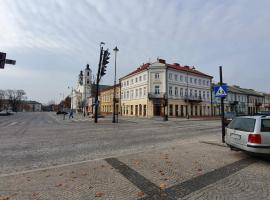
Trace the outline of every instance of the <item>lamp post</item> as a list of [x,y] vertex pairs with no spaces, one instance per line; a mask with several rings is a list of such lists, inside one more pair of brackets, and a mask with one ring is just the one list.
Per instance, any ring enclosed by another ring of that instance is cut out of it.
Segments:
[[114,92],[113,96],[114,94],[113,99],[113,118],[112,122],[115,123],[116,123],[115,117],[116,113],[115,114],[116,108],[116,65],[117,53],[119,50],[117,47],[117,45],[113,50],[115,53],[115,65],[114,80]]
[[72,88],[71,89],[71,110],[73,110],[73,87],[69,87],[68,85],[68,89]]

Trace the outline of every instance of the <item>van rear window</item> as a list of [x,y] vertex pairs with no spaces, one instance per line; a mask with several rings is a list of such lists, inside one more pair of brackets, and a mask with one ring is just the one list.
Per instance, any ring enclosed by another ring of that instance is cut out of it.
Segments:
[[261,126],[261,132],[270,132],[270,119],[262,119]]
[[254,131],[256,119],[248,118],[236,118],[234,119],[233,119],[231,123],[228,126],[228,128],[236,130],[248,132],[252,132]]

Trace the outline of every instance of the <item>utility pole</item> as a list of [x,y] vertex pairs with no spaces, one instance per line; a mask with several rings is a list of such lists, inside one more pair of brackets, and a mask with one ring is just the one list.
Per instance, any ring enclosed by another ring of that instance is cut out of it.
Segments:
[[110,57],[109,56],[110,54],[108,49],[104,51],[102,45],[106,44],[103,42],[101,42],[100,45],[100,56],[98,69],[97,80],[96,88],[95,103],[95,123],[99,122],[98,121],[98,112],[99,102],[98,98],[99,92],[99,83],[101,79],[101,77],[105,75],[106,70],[107,66],[106,66],[109,62]]
[[[113,102],[113,118],[112,122],[115,123],[116,123],[115,117],[116,113],[116,65],[117,53],[119,50],[117,47],[117,45],[113,50],[115,53],[115,67],[114,82],[114,87]],[[118,117],[118,112],[117,115]],[[117,121],[118,123],[118,120]]]
[[[224,110],[224,98],[226,97],[221,97],[221,117],[222,133],[222,142],[225,143],[225,125]],[[223,84],[222,68],[222,66],[219,66],[220,80],[220,86],[224,85]]]
[[100,56],[98,68],[97,78],[96,83],[96,87],[95,102],[95,118],[94,122],[97,123],[98,121],[98,102],[99,104],[98,100],[99,86],[99,80],[101,67],[102,61],[103,50],[103,46],[102,45],[106,43],[101,42],[100,45]]

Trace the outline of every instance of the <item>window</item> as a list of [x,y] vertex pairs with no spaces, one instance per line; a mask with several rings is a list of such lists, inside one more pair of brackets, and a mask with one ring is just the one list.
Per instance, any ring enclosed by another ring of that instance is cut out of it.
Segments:
[[142,80],[142,77],[140,75],[139,77],[139,82],[143,81]]
[[193,91],[195,92],[195,97],[197,97],[197,90]]
[[203,91],[203,99],[205,99],[205,91]]
[[209,86],[209,81],[207,81],[207,86]]
[[174,76],[175,81],[179,80],[178,79],[178,75],[176,73]]
[[134,82],[133,81],[135,80],[131,79],[131,86]]
[[138,82],[138,78],[136,76],[135,81],[136,84]]
[[138,89],[136,89],[135,96],[137,99],[138,95]]
[[173,96],[172,95],[172,86],[169,86],[169,95]]
[[160,94],[160,87],[159,86],[155,86],[155,94]]
[[180,76],[180,80],[182,83],[183,79],[183,76],[181,74]]
[[175,96],[178,96],[178,87],[175,87]]
[[261,132],[270,132],[270,119],[262,119],[261,124]]
[[143,94],[143,96],[146,96],[146,87],[144,87]]
[[169,73],[169,80],[172,80],[172,73]]
[[146,81],[146,74],[143,75],[143,80]]
[[188,91],[189,90],[185,89],[185,96],[188,96]]
[[183,88],[180,88],[180,96],[183,96]]
[[188,83],[188,77],[186,75],[185,80],[185,82]]
[[132,90],[131,89],[130,96],[132,100],[134,96],[134,91]]
[[197,84],[197,79],[194,79],[194,84]]
[[87,79],[87,84],[89,84],[89,79]]
[[198,80],[199,85],[201,85],[201,79]]
[[254,130],[256,119],[246,118],[235,118],[228,126],[229,129],[240,130],[240,131],[253,132]]
[[129,86],[129,81],[127,81],[127,86]]
[[190,96],[193,96],[193,91],[194,90],[190,89]]
[[203,80],[203,85],[205,85],[205,80]]
[[126,98],[129,99],[129,91],[127,91]]
[[159,73],[155,73],[155,79],[159,79],[160,78]]
[[142,97],[142,88],[139,88],[139,97]]
[[89,76],[89,72],[87,72],[87,76]]
[[210,98],[210,94],[208,90],[207,95],[207,99],[209,99]]
[[126,86],[126,82],[124,82],[124,86]]
[[193,83],[193,78],[190,77],[190,83]]

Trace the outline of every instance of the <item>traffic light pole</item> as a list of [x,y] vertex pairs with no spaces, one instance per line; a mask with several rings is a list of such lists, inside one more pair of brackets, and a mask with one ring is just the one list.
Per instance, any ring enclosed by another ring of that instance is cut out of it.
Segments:
[[95,118],[94,122],[97,123],[98,121],[98,108],[99,106],[98,103],[99,105],[98,101],[99,87],[99,83],[101,75],[100,73],[101,73],[102,58],[103,52],[103,48],[101,45],[100,52],[100,56],[98,70],[96,83],[96,87],[95,102]]
[[[224,97],[221,97],[221,117],[222,133],[222,143],[225,143],[225,125],[224,110]],[[223,84],[222,70],[222,66],[219,67],[220,79],[220,86],[224,85]]]

